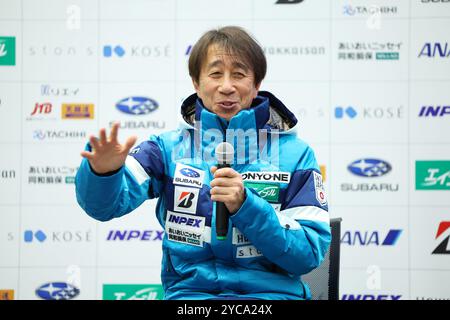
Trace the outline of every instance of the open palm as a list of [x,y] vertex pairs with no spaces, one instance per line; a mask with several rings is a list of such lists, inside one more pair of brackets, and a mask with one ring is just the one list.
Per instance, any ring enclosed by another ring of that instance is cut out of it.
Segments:
[[97,173],[102,174],[114,171],[122,167],[131,148],[136,143],[137,137],[135,136],[129,137],[124,144],[120,144],[117,139],[119,126],[119,123],[114,123],[111,130],[110,136],[107,138],[105,128],[100,129],[99,138],[92,136],[91,135],[89,140],[92,148],[92,152],[86,151],[82,151],[80,155],[88,160],[92,169]]

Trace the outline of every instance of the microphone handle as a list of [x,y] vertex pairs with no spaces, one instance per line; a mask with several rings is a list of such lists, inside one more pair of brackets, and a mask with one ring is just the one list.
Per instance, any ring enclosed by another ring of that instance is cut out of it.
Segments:
[[[228,231],[229,213],[229,212],[226,206],[223,202],[216,202],[216,236],[217,240],[226,240]],[[231,167],[230,166],[229,164],[218,164],[217,167],[219,169],[227,167]]]

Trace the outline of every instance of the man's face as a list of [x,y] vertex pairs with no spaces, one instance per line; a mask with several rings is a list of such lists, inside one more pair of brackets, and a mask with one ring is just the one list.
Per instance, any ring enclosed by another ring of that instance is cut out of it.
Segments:
[[235,115],[241,110],[249,108],[253,100],[257,95],[260,85],[255,86],[254,81],[254,73],[239,57],[229,55],[222,49],[215,45],[211,45],[208,49],[207,57],[202,67],[199,78],[199,82],[193,81],[196,92],[203,102],[204,106],[217,115],[229,121]]

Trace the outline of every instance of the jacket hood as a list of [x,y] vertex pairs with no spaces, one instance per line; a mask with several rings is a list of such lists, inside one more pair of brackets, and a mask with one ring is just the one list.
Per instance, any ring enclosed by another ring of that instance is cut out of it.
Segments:
[[[245,117],[244,111],[248,111],[253,112],[256,119],[256,126],[260,129],[275,129],[282,134],[295,133],[298,121],[294,114],[277,98],[271,93],[267,91],[259,91],[258,96],[254,99],[250,108],[242,110],[228,122],[224,119],[216,116],[221,127],[225,129],[229,123],[233,122],[233,119],[239,116],[240,118]],[[203,104],[200,98],[194,93],[184,100],[181,107],[181,125],[184,127],[193,128],[196,122],[201,118],[201,114],[204,110],[213,115]]]

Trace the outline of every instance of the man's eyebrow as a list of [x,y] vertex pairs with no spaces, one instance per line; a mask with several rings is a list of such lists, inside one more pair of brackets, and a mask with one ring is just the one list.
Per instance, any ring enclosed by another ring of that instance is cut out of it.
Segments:
[[[240,68],[246,71],[250,70],[249,69],[245,64],[237,61],[233,61],[232,63],[233,67],[238,68]],[[208,64],[207,68],[210,69],[224,64],[222,60],[216,60]]]

